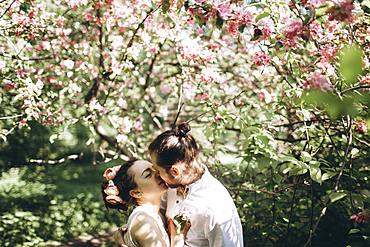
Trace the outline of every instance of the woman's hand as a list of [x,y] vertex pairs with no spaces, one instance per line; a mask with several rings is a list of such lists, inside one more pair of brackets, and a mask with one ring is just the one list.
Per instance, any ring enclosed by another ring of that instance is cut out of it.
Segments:
[[182,247],[184,246],[186,234],[189,229],[191,225],[190,221],[187,221],[183,229],[180,233],[177,233],[177,227],[173,221],[173,219],[169,219],[168,224],[168,228],[170,236],[171,243],[171,247]]
[[125,225],[121,227],[115,232],[114,237],[114,239],[116,247],[129,247],[129,246],[125,244],[124,240],[123,235],[126,233],[127,229],[126,225]]

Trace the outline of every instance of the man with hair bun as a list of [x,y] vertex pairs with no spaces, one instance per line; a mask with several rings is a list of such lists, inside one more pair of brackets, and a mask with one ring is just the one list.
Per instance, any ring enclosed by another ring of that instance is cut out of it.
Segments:
[[[190,224],[190,230],[186,233],[185,246],[200,247],[243,247],[243,232],[239,216],[234,203],[227,189],[216,179],[210,174],[206,166],[202,164],[198,161],[198,154],[199,148],[194,138],[189,134],[190,128],[189,123],[181,123],[176,130],[172,130],[166,131],[156,137],[149,146],[149,152],[152,159],[153,166],[170,188],[162,197],[161,209],[168,219],[177,215],[185,208],[190,209],[191,213]],[[119,236],[121,235],[118,231],[115,235],[116,243],[122,243]]]

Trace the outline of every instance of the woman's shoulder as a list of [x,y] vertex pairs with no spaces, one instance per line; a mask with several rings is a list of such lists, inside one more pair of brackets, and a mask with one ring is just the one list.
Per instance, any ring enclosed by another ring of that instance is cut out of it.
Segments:
[[166,242],[165,241],[162,236],[162,234],[157,222],[156,221],[151,215],[145,212],[141,212],[136,215],[132,222],[131,229],[131,235],[134,241],[134,242],[138,243],[139,246],[151,246],[150,243],[160,243],[160,245],[154,245],[157,246],[167,246]]

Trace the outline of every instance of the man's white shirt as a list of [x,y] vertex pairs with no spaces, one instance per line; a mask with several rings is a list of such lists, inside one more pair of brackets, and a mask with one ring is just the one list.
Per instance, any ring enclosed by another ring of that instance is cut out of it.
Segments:
[[229,193],[223,185],[209,173],[208,169],[205,167],[206,170],[201,179],[189,185],[189,195],[184,199],[183,195],[177,196],[176,189],[169,189],[162,197],[163,202],[162,207],[167,207],[166,214],[167,218],[172,218],[176,215],[186,206],[190,208],[192,212],[191,221],[191,226],[186,236],[185,246],[198,247],[243,247],[243,233],[240,219],[233,201]]

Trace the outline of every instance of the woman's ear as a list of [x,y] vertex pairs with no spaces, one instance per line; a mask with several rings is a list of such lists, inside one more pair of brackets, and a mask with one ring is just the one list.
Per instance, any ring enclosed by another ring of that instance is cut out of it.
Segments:
[[141,192],[137,190],[130,190],[129,193],[130,196],[137,199],[142,197],[143,196],[142,192]]

